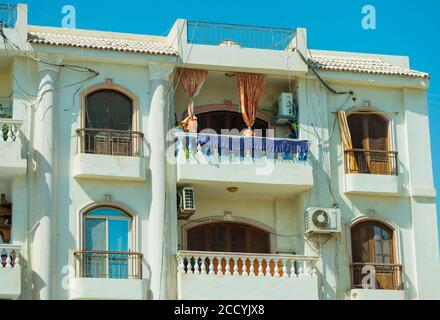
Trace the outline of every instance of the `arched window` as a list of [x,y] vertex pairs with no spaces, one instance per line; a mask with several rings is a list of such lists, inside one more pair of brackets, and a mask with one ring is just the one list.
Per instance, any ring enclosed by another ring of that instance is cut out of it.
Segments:
[[133,132],[134,117],[133,102],[131,98],[119,91],[108,89],[103,89],[92,92],[85,97],[84,115],[83,119],[84,123],[82,139],[83,137],[82,147],[84,153],[104,154],[111,155],[131,156],[139,151],[140,132]]
[[[230,130],[234,129],[238,129],[239,133],[240,132],[247,127],[246,126],[240,113],[231,111],[212,111],[198,114],[197,113],[198,123],[198,130],[199,132],[205,129],[211,129],[215,131],[220,135],[222,129],[226,129]],[[262,136],[266,135],[266,131],[268,128],[268,123],[261,119],[257,118],[254,125],[253,124],[253,129],[262,129]]]
[[356,288],[364,288],[363,280],[366,275],[374,277],[367,283],[377,289],[384,289],[395,290],[400,288],[400,275],[401,267],[396,264],[395,247],[395,239],[394,230],[383,223],[376,221],[367,221],[358,223],[351,228],[352,265],[353,285]]
[[99,207],[84,214],[83,219],[83,272],[85,277],[92,277],[127,278],[129,275],[129,261],[132,257],[128,254],[132,249],[132,238],[131,234],[132,226],[132,217],[120,210],[110,207]]
[[231,252],[254,253],[270,253],[270,233],[264,230],[246,224],[227,222],[215,222],[199,225],[191,228],[187,230],[187,250],[200,251]]
[[380,174],[394,174],[397,167],[395,153],[392,152],[390,144],[390,136],[389,121],[377,114],[360,111],[348,115],[347,119],[350,132],[353,149],[353,154],[356,161],[356,169],[359,173]]

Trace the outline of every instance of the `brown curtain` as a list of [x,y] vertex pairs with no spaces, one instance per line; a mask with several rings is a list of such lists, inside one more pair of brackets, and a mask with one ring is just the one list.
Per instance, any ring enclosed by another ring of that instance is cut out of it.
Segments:
[[245,135],[253,135],[252,127],[255,121],[259,102],[264,92],[265,84],[265,75],[257,74],[239,73],[241,74],[237,74],[237,82],[239,94],[241,111],[243,119],[248,129],[245,133]]
[[[338,111],[337,114],[343,145],[344,151],[351,150],[353,149],[352,141],[350,131],[348,124],[346,113],[345,111]],[[353,152],[344,153],[346,152],[343,153],[346,154],[345,159],[348,163],[347,162],[348,169],[348,173],[357,172],[358,172],[358,168],[355,157]]]
[[188,108],[187,112],[188,116],[182,122],[184,131],[197,132],[197,118],[194,114],[194,108],[193,101],[200,91],[207,76],[208,72],[204,70],[188,69],[179,69],[178,72],[180,80],[183,90],[185,94],[188,99]]

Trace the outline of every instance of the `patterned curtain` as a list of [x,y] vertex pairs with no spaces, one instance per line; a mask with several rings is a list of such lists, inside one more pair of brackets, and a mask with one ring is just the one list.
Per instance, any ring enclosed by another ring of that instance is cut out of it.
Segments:
[[[343,145],[344,151],[352,150],[353,148],[351,136],[348,124],[347,116],[345,111],[338,111],[337,114]],[[344,154],[346,154],[345,161],[348,161],[347,166],[348,164],[348,173],[357,172],[358,172],[358,166],[353,152],[348,152]]]
[[253,136],[253,132],[252,127],[256,119],[257,110],[260,99],[264,93],[265,83],[265,75],[257,74],[239,73],[241,74],[237,74],[237,82],[239,94],[241,110],[242,116],[245,123],[248,128],[243,135],[249,136]]
[[193,132],[197,132],[197,118],[194,114],[194,108],[193,101],[200,91],[207,76],[208,72],[204,70],[186,69],[179,69],[178,72],[180,79],[181,84],[185,94],[188,99],[188,110],[187,112],[188,116],[182,122],[184,131]]

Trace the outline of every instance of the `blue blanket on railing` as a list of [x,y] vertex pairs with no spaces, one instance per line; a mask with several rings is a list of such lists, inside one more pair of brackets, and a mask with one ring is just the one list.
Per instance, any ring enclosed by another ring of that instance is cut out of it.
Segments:
[[240,151],[242,156],[246,150],[252,151],[253,149],[254,154],[260,151],[266,151],[266,156],[272,158],[275,153],[285,153],[285,159],[290,159],[289,154],[301,160],[307,160],[308,150],[308,140],[275,139],[263,137],[224,136],[218,135],[220,136],[199,134],[196,136],[189,136],[187,140],[187,145],[191,144],[191,140],[195,142],[203,148],[205,154],[209,155],[211,149],[224,150],[230,150],[234,152]]

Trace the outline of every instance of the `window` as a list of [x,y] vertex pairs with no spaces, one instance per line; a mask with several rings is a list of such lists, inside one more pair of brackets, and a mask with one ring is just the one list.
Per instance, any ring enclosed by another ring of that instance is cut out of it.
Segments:
[[[213,111],[204,113],[200,114],[197,114],[198,122],[198,130],[199,132],[204,129],[211,129],[215,131],[220,135],[222,129],[227,129],[229,130],[236,129],[240,132],[244,129],[246,129],[246,126],[243,120],[241,113],[230,111]],[[257,118],[253,126],[253,129],[259,129],[263,130],[261,135],[266,135],[266,131],[268,128],[268,124],[267,122]]]
[[386,175],[397,174],[397,170],[396,153],[391,151],[389,127],[389,121],[377,114],[365,112],[357,112],[349,115],[347,119],[351,137],[352,150],[346,150],[347,157],[354,157],[355,165],[351,165],[351,170],[359,173],[376,174],[384,174]]
[[84,230],[83,239],[83,254],[82,259],[84,276],[98,278],[104,277],[115,278],[128,278],[130,273],[129,266],[129,262],[132,257],[129,253],[131,250],[131,238],[132,220],[130,216],[120,210],[108,207],[101,207],[88,212],[84,216],[83,226]]
[[359,223],[352,227],[351,231],[352,253],[352,266],[353,286],[356,288],[363,288],[362,281],[367,274],[371,272],[369,267],[374,268],[375,272],[375,277],[370,281],[374,281],[373,285],[377,289],[381,289],[396,290],[400,288],[400,277],[401,266],[396,264],[394,236],[394,230],[380,222],[374,221],[368,221]]
[[141,133],[133,131],[134,118],[133,101],[127,95],[115,90],[104,89],[93,92],[86,96],[84,111],[84,127],[80,130],[82,134],[82,147],[84,153],[105,154],[110,155],[131,156],[139,152],[139,144],[141,140]]
[[270,236],[269,232],[248,225],[236,223],[209,223],[191,228],[187,231],[187,250],[202,251],[230,252],[253,253],[270,253]]

